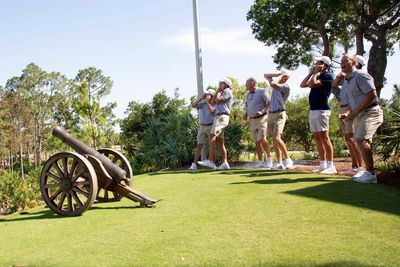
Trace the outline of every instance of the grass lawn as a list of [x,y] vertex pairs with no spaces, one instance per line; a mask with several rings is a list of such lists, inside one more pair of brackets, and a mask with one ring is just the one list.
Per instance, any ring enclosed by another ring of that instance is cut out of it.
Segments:
[[353,182],[347,177],[336,177],[290,171],[270,172],[262,170],[237,169],[226,171],[210,171],[154,173],[135,177],[134,188],[154,198],[164,197],[155,207],[144,209],[136,208],[137,204],[126,199],[113,203],[96,203],[80,217],[63,218],[55,215],[47,208],[34,209],[23,215],[16,214],[4,217],[0,224],[0,266],[400,266],[400,191],[392,187],[378,184],[360,184]]

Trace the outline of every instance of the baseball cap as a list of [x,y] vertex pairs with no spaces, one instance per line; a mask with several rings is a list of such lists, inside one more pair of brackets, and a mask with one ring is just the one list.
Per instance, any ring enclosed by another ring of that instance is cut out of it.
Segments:
[[356,60],[360,65],[365,66],[365,59],[360,55],[356,55],[355,58],[356,56]]
[[228,78],[223,78],[219,80],[219,82],[223,82],[227,84],[229,88],[232,88],[232,83],[230,79]]
[[321,61],[326,64],[329,65],[331,65],[331,59],[327,56],[320,56],[322,57],[317,57],[316,56],[315,61]]
[[215,90],[211,89],[209,89],[205,91],[204,94],[208,94],[212,96],[216,95],[215,94]]

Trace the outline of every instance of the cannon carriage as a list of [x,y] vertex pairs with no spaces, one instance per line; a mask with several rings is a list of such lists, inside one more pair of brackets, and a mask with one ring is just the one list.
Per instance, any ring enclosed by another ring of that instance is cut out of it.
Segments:
[[90,207],[96,199],[100,202],[104,202],[117,201],[124,197],[139,203],[141,207],[148,207],[154,205],[158,200],[150,198],[142,193],[130,187],[132,182],[133,176],[131,167],[128,160],[120,153],[111,149],[101,149],[97,150],[88,146],[79,140],[68,134],[63,128],[57,126],[53,128],[53,135],[57,137],[77,152],[61,152],[50,157],[43,167],[40,178],[40,187],[43,198],[48,207],[57,214],[63,216],[75,216],[80,215]]

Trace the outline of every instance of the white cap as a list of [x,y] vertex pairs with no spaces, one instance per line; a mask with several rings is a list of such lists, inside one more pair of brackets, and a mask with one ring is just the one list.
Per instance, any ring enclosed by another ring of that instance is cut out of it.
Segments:
[[224,79],[220,79],[219,82],[223,82],[228,85],[229,88],[232,88],[232,83],[230,79],[228,78],[222,78]]
[[212,96],[216,95],[215,94],[215,90],[211,89],[209,89],[205,91],[204,94],[208,94]]
[[329,66],[330,64],[331,66],[331,59],[327,56],[320,56],[322,57],[317,57],[316,56],[315,61],[321,61],[325,63],[325,64]]
[[365,59],[360,55],[356,55],[355,58],[356,56],[356,60],[360,65],[365,66]]

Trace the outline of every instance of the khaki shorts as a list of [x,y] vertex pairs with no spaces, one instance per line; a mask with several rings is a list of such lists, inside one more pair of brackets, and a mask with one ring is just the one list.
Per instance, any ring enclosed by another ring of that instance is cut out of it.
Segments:
[[354,120],[354,127],[355,131],[354,135],[354,139],[359,140],[367,140],[372,143],[372,138],[374,134],[378,128],[383,122],[383,112],[380,106],[376,106],[360,112]]
[[214,122],[212,127],[210,133],[220,138],[224,138],[223,130],[229,123],[229,116],[224,114],[222,115],[216,115],[214,118]]
[[[353,120],[349,121],[350,120],[345,120],[339,119],[339,123],[340,129],[342,134],[353,133],[354,133],[354,131]],[[341,107],[340,110],[340,115],[349,109],[346,107]]]
[[255,142],[262,140],[265,140],[267,136],[267,127],[268,117],[269,116],[265,115],[257,118],[249,118],[250,127],[250,131],[252,139]]
[[207,143],[208,140],[210,136],[210,132],[212,127],[212,125],[200,125],[197,136],[197,144],[203,144]]
[[329,129],[329,120],[331,112],[330,110],[310,110],[309,116],[310,132],[315,133],[315,132],[319,132],[328,131]]
[[286,121],[288,117],[285,110],[281,112],[273,113],[269,113],[268,116],[268,121],[267,134],[271,136],[274,136],[278,134],[282,134]]

